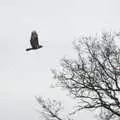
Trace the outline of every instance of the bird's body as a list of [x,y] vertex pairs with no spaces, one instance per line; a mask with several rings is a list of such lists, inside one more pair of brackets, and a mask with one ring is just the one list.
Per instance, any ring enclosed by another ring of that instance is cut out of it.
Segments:
[[38,35],[36,31],[32,31],[31,36],[30,43],[32,47],[32,48],[25,49],[27,50],[25,51],[34,50],[44,47],[41,45],[39,45],[38,36]]

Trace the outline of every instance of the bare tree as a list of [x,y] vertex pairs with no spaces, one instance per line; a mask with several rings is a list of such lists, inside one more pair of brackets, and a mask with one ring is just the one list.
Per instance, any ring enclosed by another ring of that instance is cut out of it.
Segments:
[[107,33],[107,32],[94,37],[88,37],[84,36],[80,38],[80,40],[76,42],[74,46],[77,51],[78,55],[78,59],[76,60],[64,58],[61,62],[61,70],[53,70],[52,72],[54,73],[54,77],[56,80],[58,85],[68,90],[71,96],[72,95],[77,101],[78,99],[78,105],[77,103],[76,107],[72,113],[75,113],[81,110],[86,109],[91,110],[95,110],[99,112],[99,116],[101,119],[110,120],[114,119],[119,120],[120,118],[120,50],[115,43],[115,40],[119,39],[119,35],[112,33]]
[[43,118],[43,119],[48,120],[73,120],[69,118],[69,116],[62,113],[63,106],[62,106],[61,102],[55,101],[57,100],[44,99],[41,97],[36,97],[36,98],[38,102],[41,106],[42,110],[41,108],[40,113]]

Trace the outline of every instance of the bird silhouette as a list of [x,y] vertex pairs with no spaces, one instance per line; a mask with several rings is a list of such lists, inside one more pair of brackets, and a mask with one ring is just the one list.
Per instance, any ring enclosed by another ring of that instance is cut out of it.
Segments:
[[35,50],[43,47],[44,46],[40,45],[39,46],[38,35],[36,31],[32,31],[31,34],[30,45],[31,43],[31,48],[27,48],[26,51],[33,50]]

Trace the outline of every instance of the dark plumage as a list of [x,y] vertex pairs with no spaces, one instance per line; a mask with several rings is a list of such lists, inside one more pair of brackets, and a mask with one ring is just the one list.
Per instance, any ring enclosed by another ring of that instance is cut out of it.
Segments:
[[31,36],[30,43],[32,47],[33,48],[30,48],[26,49],[26,51],[38,49],[42,47],[42,45],[39,45],[38,36],[37,32],[36,31],[32,31]]

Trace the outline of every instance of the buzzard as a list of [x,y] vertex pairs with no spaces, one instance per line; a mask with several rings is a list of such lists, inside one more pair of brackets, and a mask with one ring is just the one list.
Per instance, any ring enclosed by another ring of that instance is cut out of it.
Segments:
[[44,46],[40,45],[39,46],[38,35],[36,31],[32,31],[31,34],[30,45],[31,43],[31,48],[27,48],[26,51],[33,50],[35,50],[43,47]]

